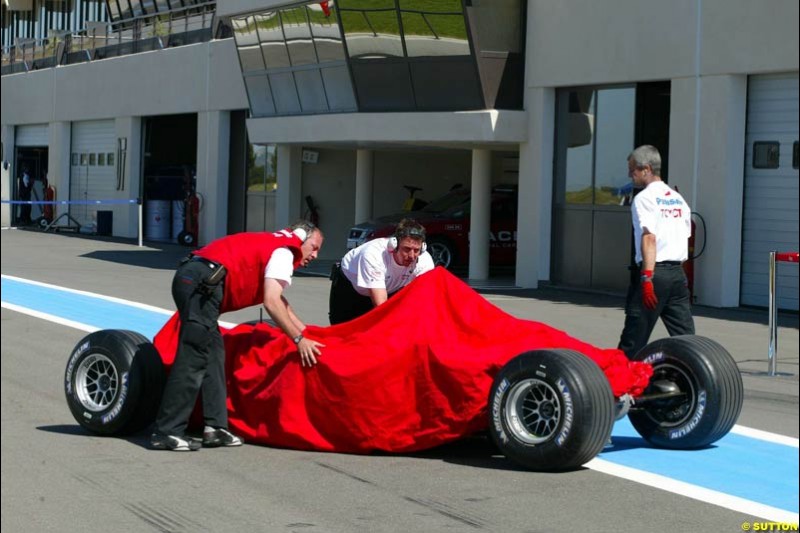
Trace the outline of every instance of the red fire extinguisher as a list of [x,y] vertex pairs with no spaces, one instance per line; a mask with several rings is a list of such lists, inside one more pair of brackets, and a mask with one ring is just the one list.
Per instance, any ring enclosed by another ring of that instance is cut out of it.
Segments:
[[[694,290],[695,268],[694,261],[701,256],[705,248],[706,242],[706,228],[705,221],[701,215],[696,212],[692,212],[691,231],[688,241],[688,260],[684,262],[683,266],[687,279],[687,283],[690,295],[691,301],[694,302]],[[697,251],[696,238],[696,232],[697,226],[694,219],[696,217],[702,226],[702,246]]]

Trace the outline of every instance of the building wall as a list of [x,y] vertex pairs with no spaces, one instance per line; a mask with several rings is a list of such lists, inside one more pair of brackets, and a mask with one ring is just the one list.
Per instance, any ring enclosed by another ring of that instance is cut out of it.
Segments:
[[229,39],[178,47],[132,55],[11,75],[2,76],[0,88],[3,94],[0,109],[3,124],[28,124],[99,119],[129,116],[145,116],[247,108],[248,104],[233,42]]

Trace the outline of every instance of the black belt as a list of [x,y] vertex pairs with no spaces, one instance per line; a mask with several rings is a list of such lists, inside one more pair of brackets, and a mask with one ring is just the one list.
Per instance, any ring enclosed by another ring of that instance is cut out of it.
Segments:
[[[656,261],[655,266],[679,266],[683,264],[683,262],[681,261],[660,261],[662,262],[657,262]],[[638,262],[635,266],[636,269],[641,269],[643,264],[639,263]]]
[[223,266],[220,264],[198,255],[190,254],[186,259],[187,262],[199,262],[209,267],[210,269],[215,270]]

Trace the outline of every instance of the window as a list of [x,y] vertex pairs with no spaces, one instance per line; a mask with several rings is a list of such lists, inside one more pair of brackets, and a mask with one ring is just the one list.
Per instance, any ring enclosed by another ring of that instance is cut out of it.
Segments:
[[434,3],[424,0],[400,0],[400,7],[404,36],[408,57],[431,56],[450,56],[469,55],[470,52],[465,23],[460,0],[440,0]]
[[89,154],[89,165],[91,166],[95,166],[97,163],[96,155],[98,155],[94,153],[90,153],[92,154]]
[[636,87],[616,87],[599,89],[581,88],[562,92],[559,96],[558,141],[560,150],[564,151],[558,172],[563,175],[563,184],[559,186],[558,202],[568,204],[623,205],[631,191],[631,181],[628,176],[626,157],[634,146],[636,103]]
[[107,153],[106,160],[108,166],[114,166],[115,160],[115,154],[113,153]]
[[780,143],[775,141],[756,141],[753,145],[753,168],[758,169],[775,169],[779,168],[780,150]]
[[101,153],[97,154],[97,165],[100,166],[105,166],[105,153]]

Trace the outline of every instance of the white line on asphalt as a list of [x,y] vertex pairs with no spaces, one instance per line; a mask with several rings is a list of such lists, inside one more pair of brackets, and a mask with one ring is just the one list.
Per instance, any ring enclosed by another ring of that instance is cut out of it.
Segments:
[[798,448],[800,441],[796,438],[777,434],[739,425],[734,425],[730,432],[737,434],[756,439]]
[[798,523],[799,514],[788,511],[687,483],[656,474],[613,463],[602,459],[595,458],[583,466],[593,470],[625,479],[708,503],[753,516],[781,523]]
[[62,325],[91,333],[99,330],[99,328],[82,323],[66,319],[50,314],[37,311],[10,303],[2,302],[1,307],[14,311],[31,316],[42,319]]

